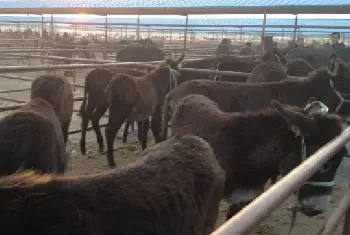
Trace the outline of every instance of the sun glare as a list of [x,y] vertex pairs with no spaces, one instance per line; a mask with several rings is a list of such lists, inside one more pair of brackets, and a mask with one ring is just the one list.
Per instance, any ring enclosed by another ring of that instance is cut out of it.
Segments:
[[83,13],[81,13],[77,14],[77,17],[80,18],[86,18],[87,16],[87,15]]

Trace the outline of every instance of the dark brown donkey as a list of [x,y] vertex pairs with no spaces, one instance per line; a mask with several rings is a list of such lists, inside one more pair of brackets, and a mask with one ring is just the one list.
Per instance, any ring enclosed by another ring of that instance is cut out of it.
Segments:
[[201,94],[218,103],[221,110],[228,112],[240,112],[258,110],[268,106],[273,98],[285,104],[304,106],[310,97],[314,97],[325,104],[333,112],[343,115],[348,115],[350,112],[349,104],[350,100],[350,70],[348,66],[334,55],[329,58],[328,68],[321,69],[311,72],[309,77],[298,80],[287,79],[283,81],[279,82],[249,84],[225,82],[217,82],[202,80],[193,80],[181,84],[174,89],[167,95],[164,103],[163,118],[163,130],[162,139],[166,138],[169,117],[174,108],[179,100],[190,94]]
[[106,128],[107,152],[108,164],[114,168],[115,164],[113,154],[113,145],[115,137],[123,122],[127,119],[130,121],[136,121],[140,124],[142,121],[142,125],[139,125],[139,139],[144,150],[147,145],[147,135],[149,128],[149,117],[152,117],[151,122],[151,129],[155,138],[156,143],[160,141],[161,115],[162,108],[165,96],[171,89],[177,85],[178,67],[179,63],[183,60],[184,56],[183,55],[175,61],[171,59],[167,60],[152,71],[141,77],[132,77],[126,74],[116,74],[115,76],[106,88],[106,95],[109,112],[109,120]]
[[[224,196],[230,204],[228,219],[238,211],[242,205],[246,205],[262,193],[266,182],[277,175],[285,175],[312,154],[342,132],[347,126],[346,121],[340,116],[324,112],[317,101],[312,103],[304,109],[282,105],[277,101],[272,102],[273,108],[268,108],[253,112],[233,113],[222,112],[219,108],[217,103],[201,95],[190,95],[183,98],[176,107],[172,119],[172,133],[176,135],[193,134],[203,138],[211,145],[220,164],[226,172],[226,180]],[[343,147],[334,157],[301,188],[298,194],[298,198],[302,211],[309,216],[314,216],[326,210],[329,198],[332,192],[332,188],[336,172],[346,152]]]
[[0,122],[0,175],[8,174],[12,174],[19,170],[32,169],[46,173],[64,173],[67,165],[67,160],[64,142],[60,123],[56,114],[52,106],[48,102],[41,98],[34,98],[27,104],[4,118]]
[[[137,70],[122,68],[97,68],[89,72],[85,80],[84,96],[83,101],[80,108],[79,113],[82,119],[82,128],[80,145],[81,149],[81,152],[84,156],[86,153],[86,133],[89,121],[91,120],[94,131],[96,135],[98,146],[99,144],[99,151],[101,154],[104,150],[104,143],[102,135],[100,130],[99,123],[100,120],[107,110],[108,106],[105,96],[105,89],[116,73],[122,73],[127,74],[131,76],[141,76],[145,74],[144,72]],[[123,137],[123,141],[127,142],[126,141],[128,131],[129,123],[125,126]]]
[[304,76],[308,76],[309,73],[313,71],[314,71],[314,69],[306,60],[302,59],[293,59],[295,60],[288,61],[286,65],[286,72],[288,75],[295,76],[300,76],[300,77]]
[[[343,227],[343,235],[349,235],[350,233],[350,210],[347,210],[345,213],[345,215]],[[320,232],[319,234],[321,234]]]
[[207,142],[198,137],[188,135],[181,137],[175,137],[149,148],[136,162],[117,171],[95,175],[60,177],[49,175],[39,175],[33,172],[27,172],[0,178],[0,227],[9,234],[24,235],[28,234],[28,230],[37,235],[59,235],[96,234],[113,235],[117,234],[126,235],[208,235],[214,230],[225,180],[224,173],[216,160],[212,149]]
[[31,88],[31,99],[39,97],[49,102],[52,106],[56,113],[61,124],[62,131],[65,144],[67,143],[68,139],[68,132],[70,124],[72,117],[74,102],[73,92],[72,87],[68,79],[62,76],[52,75],[42,75],[33,81]]

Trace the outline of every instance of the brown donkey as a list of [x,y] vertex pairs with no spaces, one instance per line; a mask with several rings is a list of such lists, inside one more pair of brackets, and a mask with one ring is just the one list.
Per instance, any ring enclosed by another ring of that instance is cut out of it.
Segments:
[[28,234],[29,228],[35,235],[75,235],[80,234],[93,235],[112,235],[116,234],[125,235],[209,235],[215,228],[220,201],[224,185],[225,175],[215,158],[213,151],[209,144],[199,137],[188,135],[177,136],[147,149],[137,161],[116,171],[96,175],[59,177],[51,175],[39,175],[32,171],[0,178],[0,227],[11,234],[22,235]]
[[137,121],[139,125],[138,127],[139,139],[144,150],[147,145],[147,135],[149,128],[149,117],[152,117],[151,125],[151,129],[155,138],[156,143],[160,141],[161,114],[162,108],[164,102],[165,96],[171,89],[177,85],[177,71],[179,63],[183,60],[184,54],[175,61],[171,59],[169,59],[147,74],[141,77],[132,77],[126,74],[116,74],[115,76],[106,88],[106,95],[109,111],[109,119],[105,131],[107,143],[107,154],[108,162],[111,167],[115,166],[113,154],[113,144],[115,137],[123,122],[127,119],[130,121]]
[[61,124],[62,131],[65,145],[68,140],[68,132],[70,124],[72,117],[74,103],[72,87],[68,79],[62,76],[52,75],[42,75],[33,81],[31,88],[31,99],[39,97],[49,102],[52,106]]
[[[102,68],[96,68],[91,71],[86,77],[85,81],[84,96],[83,101],[80,108],[79,113],[82,119],[82,128],[80,145],[81,149],[81,152],[84,156],[86,153],[86,133],[89,121],[91,120],[94,131],[96,135],[98,146],[99,144],[99,151],[101,154],[104,150],[104,144],[102,135],[100,130],[99,123],[100,120],[107,110],[108,106],[105,96],[105,89],[116,73],[122,73],[127,74],[131,76],[141,76],[145,74],[144,72],[136,70],[123,68],[112,68],[108,69]],[[130,123],[126,123],[123,136],[123,142],[126,142],[126,140]]]
[[34,98],[27,104],[16,110],[2,119],[0,123],[0,175],[5,175],[12,174],[18,171],[26,170],[30,169],[45,173],[55,173],[62,174],[66,171],[67,159],[63,137],[60,123],[56,114],[52,106],[45,100],[41,98]]
[[[347,121],[338,115],[326,113],[322,104],[311,99],[305,108],[283,105],[275,100],[271,101],[272,108],[263,108],[257,111],[237,112],[223,112],[217,103],[202,95],[189,95],[181,99],[176,107],[172,116],[172,135],[179,135],[191,134],[201,137],[210,144],[221,166],[226,172],[226,180],[224,192],[224,196],[230,206],[228,217],[229,218],[262,193],[265,184],[269,178],[287,174],[309,156],[340,134],[348,126]],[[325,211],[327,207],[329,198],[332,193],[332,188],[336,172],[346,152],[344,147],[316,173],[310,179],[298,192],[298,201],[302,212],[308,216],[314,216]]]

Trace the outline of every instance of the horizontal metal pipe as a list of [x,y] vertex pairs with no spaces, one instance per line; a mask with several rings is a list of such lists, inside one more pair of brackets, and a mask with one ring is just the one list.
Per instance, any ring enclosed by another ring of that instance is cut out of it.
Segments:
[[0,66],[0,73],[16,72],[20,72],[41,71],[54,70],[67,69],[80,69],[89,68],[104,67],[108,67],[129,66],[138,66],[148,68],[152,68],[156,67],[154,65],[150,65],[150,62],[122,62],[118,63],[114,63],[96,64],[74,64],[52,65],[47,65],[25,66]]
[[[87,48],[85,49],[79,48],[65,49],[67,48],[62,49],[56,48],[35,49],[19,49],[15,48],[17,49],[11,49],[11,53],[25,53],[44,52],[62,52],[66,51],[71,52],[88,51],[93,52],[102,52],[115,51],[115,49],[111,48],[112,49],[102,48]],[[5,49],[0,49],[0,53],[6,53],[10,51]]]
[[280,180],[247,206],[211,234],[214,235],[226,235],[230,234],[235,235],[247,234],[253,230],[258,224],[287,199],[291,195],[300,188],[303,184],[341,148],[346,144],[350,137],[350,126],[343,133],[333,140],[328,143],[307,159],[301,164]]
[[329,218],[320,230],[318,234],[319,235],[330,235],[334,233],[340,222],[340,221],[350,207],[350,190],[348,190],[337,207]]
[[[250,73],[239,72],[231,71],[223,71],[217,70],[203,69],[185,68],[181,68],[180,71],[189,72],[199,73],[206,74],[214,74],[223,75],[232,76],[236,75],[249,77]],[[298,80],[300,79],[304,79],[307,77],[300,77],[292,76],[288,76],[289,79],[294,79]]]
[[12,56],[16,56],[20,58],[37,58],[44,59],[57,60],[72,61],[81,62],[85,62],[104,63],[115,63],[115,61],[111,60],[102,60],[94,59],[76,58],[67,57],[55,56],[45,56],[28,54],[24,54],[6,53],[1,53],[1,55]]
[[0,97],[0,100],[12,102],[17,103],[25,103],[25,101],[14,99],[4,97]]
[[0,112],[15,110],[22,107],[25,103],[22,104],[14,105],[0,106]]
[[[27,77],[18,76],[7,74],[0,74],[0,78],[1,77],[9,79],[19,80],[26,81],[31,81],[31,82],[35,80],[35,78],[31,78]],[[75,87],[83,88],[85,87],[84,84],[75,83],[71,83],[72,86]]]
[[6,90],[0,91],[0,94],[11,93],[18,92],[29,91],[32,89],[30,88],[23,88],[25,89],[20,89]]
[[0,42],[8,42],[6,41],[13,42],[19,42],[32,41],[36,41],[41,39],[39,38],[35,38],[33,39],[1,39]]
[[[28,102],[22,101],[21,101],[13,99],[6,98],[0,97],[0,101],[2,99],[8,101],[20,103],[17,105],[12,105],[0,106],[0,112],[15,110],[25,105]],[[74,101],[82,101],[83,99],[83,97],[78,97],[74,98]]]
[[[70,135],[75,134],[78,133],[79,133],[83,130],[79,129],[74,129],[76,130],[72,130],[67,133]],[[106,124],[101,124],[103,125],[99,125],[99,128],[105,127],[108,125]],[[91,127],[89,127],[88,126],[87,131],[90,131],[94,129]]]

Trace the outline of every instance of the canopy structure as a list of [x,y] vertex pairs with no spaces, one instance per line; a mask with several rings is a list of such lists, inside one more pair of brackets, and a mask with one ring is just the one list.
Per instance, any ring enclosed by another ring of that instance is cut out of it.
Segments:
[[86,14],[109,15],[182,15],[205,14],[299,14],[350,14],[350,0],[279,0],[253,0],[249,1],[243,0],[220,0],[216,1],[206,0],[108,0],[103,1],[99,0],[0,0],[0,14],[78,14],[82,13]]

